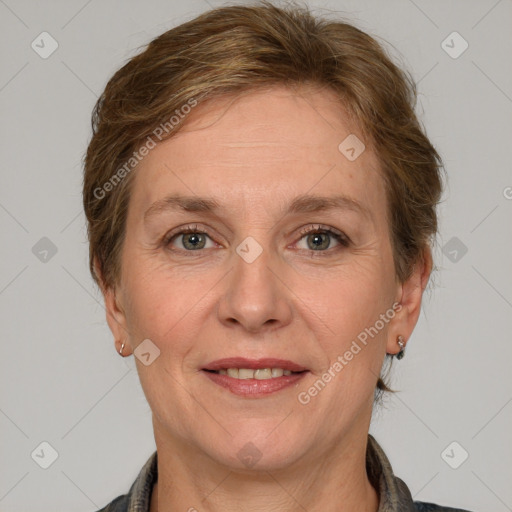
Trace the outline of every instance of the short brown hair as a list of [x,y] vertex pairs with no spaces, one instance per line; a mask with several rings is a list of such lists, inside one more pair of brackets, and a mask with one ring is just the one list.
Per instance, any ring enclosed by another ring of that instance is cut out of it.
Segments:
[[[90,268],[93,278],[102,287],[114,287],[120,276],[120,251],[123,241],[132,174],[125,164],[161,125],[169,126],[169,119],[193,100],[197,104],[219,96],[236,95],[258,87],[311,84],[332,89],[360,130],[367,145],[371,143],[379,160],[386,188],[390,233],[397,281],[404,282],[432,244],[437,230],[436,208],[442,191],[441,173],[442,161],[420,125],[414,111],[416,103],[416,86],[410,75],[394,64],[381,45],[372,37],[349,23],[316,17],[305,7],[278,7],[265,1],[250,5],[216,8],[162,34],[150,42],[145,50],[131,59],[113,75],[95,106],[92,119],[93,134],[84,161],[83,203],[87,219],[90,248]],[[162,140],[176,134],[182,125],[181,121],[170,128]],[[379,378],[378,389],[388,389]]]

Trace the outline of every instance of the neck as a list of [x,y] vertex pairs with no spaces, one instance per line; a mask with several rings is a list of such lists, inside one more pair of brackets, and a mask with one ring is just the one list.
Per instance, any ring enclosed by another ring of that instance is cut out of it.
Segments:
[[355,438],[338,440],[329,452],[317,454],[313,457],[305,457],[290,467],[278,470],[254,472],[239,472],[218,464],[206,457],[194,456],[186,446],[162,441],[155,429],[155,437],[158,454],[158,481],[153,490],[150,512],[167,512],[178,510],[193,512],[227,512],[243,510],[249,512],[265,510],[275,511],[342,512],[356,510],[363,512],[377,512],[379,501],[378,494],[369,482],[366,470],[366,451],[367,435],[358,434]]

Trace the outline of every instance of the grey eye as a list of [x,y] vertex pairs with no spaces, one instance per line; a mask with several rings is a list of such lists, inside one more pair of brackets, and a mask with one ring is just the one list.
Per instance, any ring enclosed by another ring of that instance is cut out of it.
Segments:
[[195,250],[204,248],[206,244],[206,235],[201,233],[187,233],[181,235],[182,244],[185,249],[191,250]]
[[312,250],[321,250],[329,248],[331,241],[329,233],[314,233],[307,235],[308,248]]

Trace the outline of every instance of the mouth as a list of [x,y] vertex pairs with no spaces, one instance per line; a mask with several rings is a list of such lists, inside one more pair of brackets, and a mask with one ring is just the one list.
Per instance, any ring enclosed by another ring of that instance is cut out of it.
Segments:
[[254,360],[242,358],[229,358],[212,362],[202,369],[210,381],[228,390],[232,393],[241,396],[254,398],[268,395],[292,386],[302,379],[309,370],[291,361],[269,358]]
[[240,380],[253,379],[262,380],[266,380],[294,374],[303,373],[301,372],[294,372],[281,368],[263,368],[254,370],[246,368],[225,368],[218,370],[204,370],[209,372],[221,375],[227,375],[232,378]]

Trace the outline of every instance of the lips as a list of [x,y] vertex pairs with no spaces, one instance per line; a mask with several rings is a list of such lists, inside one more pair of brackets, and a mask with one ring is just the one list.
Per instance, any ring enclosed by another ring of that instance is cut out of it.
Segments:
[[236,357],[231,358],[226,358],[213,361],[203,368],[204,370],[217,371],[222,369],[237,368],[243,368],[255,370],[269,368],[279,368],[293,372],[302,372],[308,369],[292,361],[274,358],[250,359]]
[[263,397],[294,385],[309,372],[306,368],[292,361],[274,358],[250,359],[236,357],[220,359],[212,362],[202,369],[203,373],[214,383],[236,395],[248,398],[254,398]]

